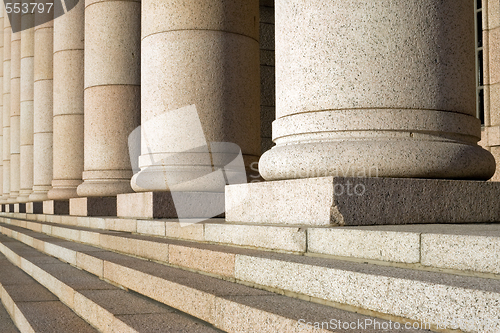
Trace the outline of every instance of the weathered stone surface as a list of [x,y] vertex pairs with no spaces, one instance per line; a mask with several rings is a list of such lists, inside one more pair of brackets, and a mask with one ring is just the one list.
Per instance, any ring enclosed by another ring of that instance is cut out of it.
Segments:
[[153,218],[203,218],[208,219],[220,215],[224,210],[224,193],[208,192],[140,192],[142,193],[120,194],[117,197],[117,216],[122,217]]
[[327,0],[298,1],[276,1],[276,120],[273,124],[273,140],[277,146],[263,154],[259,162],[260,173],[266,180],[275,180],[333,176],[351,176],[349,169],[355,172],[377,168],[379,177],[398,177],[462,179],[489,179],[495,171],[495,161],[491,154],[476,144],[480,137],[480,122],[476,117],[474,48],[467,45],[474,45],[474,5],[468,0],[425,1],[416,3],[411,0],[400,1],[397,6],[392,3],[366,0],[346,3]]
[[71,198],[69,201],[69,214],[75,216],[116,216],[116,197],[87,197],[85,198]]
[[43,213],[45,214],[58,215],[68,215],[69,213],[69,200],[45,200],[47,201],[43,201]]
[[500,194],[500,183],[492,182],[420,179],[323,177],[304,179],[232,185],[226,187],[226,217],[227,221],[261,223],[308,225],[367,225],[429,223],[464,223],[495,222],[500,220],[500,203],[496,199]]
[[326,254],[337,256],[372,259],[395,262],[414,263],[420,263],[420,233],[362,230],[350,228],[309,228],[307,232],[308,244],[308,252]]

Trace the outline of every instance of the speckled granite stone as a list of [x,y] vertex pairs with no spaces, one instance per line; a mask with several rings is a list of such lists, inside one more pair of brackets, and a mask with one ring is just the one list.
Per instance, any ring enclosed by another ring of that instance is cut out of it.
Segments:
[[500,203],[497,199],[500,193],[500,183],[494,182],[422,179],[325,177],[245,184],[226,186],[226,221],[243,222],[306,225],[370,225],[426,223],[471,223],[500,221]]
[[263,155],[259,164],[260,173],[267,180],[291,179],[330,176],[367,176],[463,179],[489,179],[495,171],[495,161],[491,154],[476,144],[480,138],[480,122],[475,117],[475,67],[474,56],[473,3],[467,0],[423,1],[404,0],[399,2],[383,1],[276,0],[276,120],[273,124],[273,140],[277,145]]

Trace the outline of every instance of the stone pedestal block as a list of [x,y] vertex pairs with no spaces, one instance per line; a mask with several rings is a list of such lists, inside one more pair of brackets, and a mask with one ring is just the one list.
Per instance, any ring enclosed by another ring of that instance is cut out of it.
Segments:
[[26,213],[33,214],[43,214],[43,202],[41,201],[37,201],[39,202],[27,202],[26,205]]
[[430,223],[487,223],[500,221],[500,183],[496,182],[420,179],[336,177],[315,178],[232,185],[226,187],[226,220],[232,222],[264,223],[298,225],[337,225],[341,226]]
[[14,205],[13,203],[14,209],[14,211],[12,212],[19,213],[26,213],[26,203],[15,203]]
[[69,200],[45,200],[47,201],[43,201],[43,214],[58,215],[69,215]]
[[117,201],[116,197],[85,197],[83,198],[71,198],[69,201],[69,214],[75,216],[116,216],[117,212]]
[[124,217],[149,218],[170,218],[193,219],[206,219],[214,217],[220,217],[222,212],[224,212],[224,193],[206,192],[140,192],[142,193],[121,194],[117,196],[117,217]]

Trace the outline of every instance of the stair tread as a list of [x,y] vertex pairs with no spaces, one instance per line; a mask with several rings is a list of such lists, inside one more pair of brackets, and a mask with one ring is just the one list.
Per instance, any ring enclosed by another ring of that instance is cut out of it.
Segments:
[[[204,275],[121,254],[116,253],[81,244],[77,244],[56,240],[54,243],[64,247],[74,245],[81,248],[85,247],[87,254],[105,261],[105,266],[111,275],[116,273],[123,282],[122,284],[127,287],[136,282],[137,292],[142,293],[149,297],[164,297],[169,294],[182,299],[174,301],[181,307],[179,310],[195,315],[200,310],[200,318],[205,319],[205,313],[215,309],[205,309],[204,306],[212,307],[213,297],[217,298],[220,306],[225,306],[224,314],[245,323],[248,319],[241,312],[238,316],[233,314],[243,309],[269,312],[270,314],[297,321],[303,319],[308,322],[328,321],[334,318],[340,318],[344,321],[370,320],[371,317],[293,298],[246,286]],[[13,247],[7,236],[1,235],[0,241],[15,251],[20,251],[15,246],[25,245],[20,243]],[[183,304],[182,297],[186,303],[192,295],[201,304]],[[34,238],[40,234],[30,230],[29,235]],[[52,238],[42,234],[44,241],[49,242]],[[413,330],[417,332],[425,332],[425,330]],[[25,253],[30,252],[24,248]]]
[[[217,252],[243,255],[252,257],[326,268],[352,272],[396,278],[401,278],[429,283],[490,292],[500,293],[500,280],[480,277],[453,274],[449,273],[381,265],[330,258],[326,258],[274,252],[234,247],[223,245],[201,244],[190,241],[176,240],[131,234],[123,232],[103,232],[99,230],[84,228],[77,229],[112,235],[116,237],[122,237],[126,239],[138,239],[158,243],[189,247]],[[2,223],[0,225],[29,235],[34,238],[61,245],[73,250],[81,252],[106,252],[106,250],[89,245],[69,241],[50,236],[20,227]],[[100,259],[106,259],[107,253]]]
[[[29,324],[36,333],[69,332],[78,332],[85,333],[96,332],[96,330],[79,317],[48,290],[32,278],[26,273],[8,261],[3,254],[0,253],[0,265],[1,269],[0,280],[0,284],[10,298],[15,304]],[[17,332],[17,329],[6,325],[5,330],[1,324],[0,325],[0,332]],[[0,324],[7,321],[4,317],[7,312],[4,313],[0,311]]]
[[[13,322],[5,308],[1,302],[0,303],[0,332],[5,333],[19,333],[19,331]],[[0,265],[1,267],[1,262]]]
[[[291,252],[297,254],[313,255],[317,254],[347,259],[352,261],[371,260],[382,265],[387,262],[426,267],[461,274],[500,274],[500,260],[497,255],[500,250],[500,223],[465,225],[449,224],[429,225],[412,225],[344,227],[312,227],[261,225],[238,223],[228,223],[221,220],[211,220],[188,226],[182,226],[174,220],[148,220],[99,217],[84,217],[7,213],[0,220],[36,231],[41,231],[56,236],[78,241],[89,242],[95,245],[107,248],[106,243],[112,245],[117,242],[112,236],[114,231],[125,231],[130,234],[138,232],[146,237],[154,236],[167,237],[172,241],[170,245],[159,242],[153,243],[159,248],[171,246],[184,246],[173,242],[180,240],[198,243],[190,247],[201,251],[205,245],[227,246],[244,250],[249,248],[268,251]],[[148,259],[165,260],[161,257],[155,257],[154,251],[145,249],[142,245],[141,252],[136,255],[149,255]],[[223,266],[219,269],[207,269],[209,273],[227,275],[227,267]],[[99,235],[109,235],[103,244],[99,244]],[[233,256],[239,254],[230,249],[225,252]],[[136,238],[134,243],[140,244],[140,238]],[[31,219],[26,222],[20,219]]]
[[[59,262],[40,263],[35,264],[40,268],[90,300],[111,313],[117,318],[121,319],[139,332],[220,332],[215,329],[180,313],[176,310],[159,303],[131,293],[112,285],[87,272],[80,270],[56,259]],[[40,258],[48,256],[17,241],[0,236],[0,242],[16,253],[20,255],[26,260],[34,263]],[[33,293],[46,302],[59,300],[44,287],[37,285],[46,291],[42,295],[40,291]],[[19,285],[9,285],[14,294],[29,295],[28,290],[24,291],[19,289]],[[38,311],[38,300],[30,300],[31,305],[25,306],[27,311]],[[10,271],[14,268],[20,269],[11,264],[6,271]],[[58,330],[49,330],[46,332],[63,332]],[[60,319],[65,323],[70,322],[64,318]],[[154,317],[155,321],[147,320]],[[48,324],[42,321],[42,326]]]

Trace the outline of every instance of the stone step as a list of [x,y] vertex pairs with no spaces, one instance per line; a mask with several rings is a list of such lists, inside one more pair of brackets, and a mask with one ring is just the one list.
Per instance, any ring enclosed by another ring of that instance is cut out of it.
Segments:
[[213,219],[206,222],[189,225],[182,225],[173,220],[146,220],[86,217],[35,214],[1,213],[0,221],[7,223],[12,219],[15,224],[25,227],[35,221],[34,230],[41,231],[41,226],[35,224],[46,222],[63,226],[87,228],[110,231],[120,231],[145,235],[198,242],[221,244],[272,251],[335,257],[342,257],[393,263],[417,265],[442,269],[467,271],[472,273],[500,274],[500,224],[445,224],[353,227],[308,228],[300,227],[239,224],[229,224],[220,219]]
[[[3,254],[0,254],[0,294],[2,302],[5,308],[0,306],[0,332],[5,333],[21,332],[22,333],[51,333],[55,332],[62,333],[68,333],[77,332],[86,333],[97,332],[97,330],[91,326],[60,301],[57,297],[22,270],[11,263],[7,259]],[[41,258],[37,257],[38,261],[41,262]],[[11,319],[11,318],[15,321],[15,326]]]
[[[429,321],[437,326],[458,327],[474,332],[490,325],[500,326],[496,313],[500,313],[500,305],[494,302],[500,302],[500,280],[395,267],[369,264],[328,258],[322,258],[201,244],[189,244],[176,240],[157,239],[114,232],[103,232],[98,236],[103,245],[127,251],[137,256],[147,256],[169,264],[211,273],[219,277],[296,297],[337,306],[341,304],[370,315],[370,311],[386,315],[407,318],[418,321]],[[12,225],[0,224],[0,232],[59,257],[84,269],[100,274],[103,268],[102,258],[88,258],[89,253],[81,254],[83,244],[76,244]],[[461,300],[463,307],[457,308],[457,296]],[[67,228],[63,231],[78,231],[77,227]],[[62,228],[44,224],[52,228]],[[67,233],[68,237],[76,237]],[[135,248],[136,252],[130,251]]]
[[[13,316],[22,332],[119,332],[169,332],[173,333],[184,332],[221,332],[210,325],[186,315],[165,305],[124,290],[104,281],[93,275],[76,268],[55,258],[42,253],[26,245],[5,236],[0,236],[0,250],[9,261],[5,260],[1,263],[6,280],[14,274],[22,275],[31,281],[30,285],[7,284],[4,288],[14,301],[29,302],[20,304],[18,309],[6,298],[7,308],[16,309]],[[21,312],[26,310],[33,320],[17,320],[19,308]],[[28,322],[33,329],[25,327]],[[22,297],[31,297],[28,301]],[[36,289],[32,284],[36,282]]]
[[[155,300],[207,322],[224,331],[231,332],[322,332],[306,326],[306,323],[331,323],[324,331],[344,332],[353,330],[335,329],[334,324],[338,324],[338,321],[350,323],[376,323],[380,325],[396,325],[394,322],[368,316],[325,305],[310,302],[243,285],[133,257],[108,251],[87,245],[75,243],[21,228],[3,224],[0,230],[11,237],[111,282]],[[393,332],[413,332],[404,328],[406,322],[410,328],[412,321],[385,315],[387,319],[398,320],[397,329],[393,326]],[[0,250],[9,256],[12,251],[7,242],[0,246]],[[378,332],[380,326],[365,327],[367,332]],[[0,236],[0,240],[5,240],[5,236]],[[377,315],[372,310],[370,314]],[[418,332],[427,330],[412,330]]]
[[0,303],[0,332],[5,333],[19,333],[19,331],[13,322],[5,308],[1,302]]

